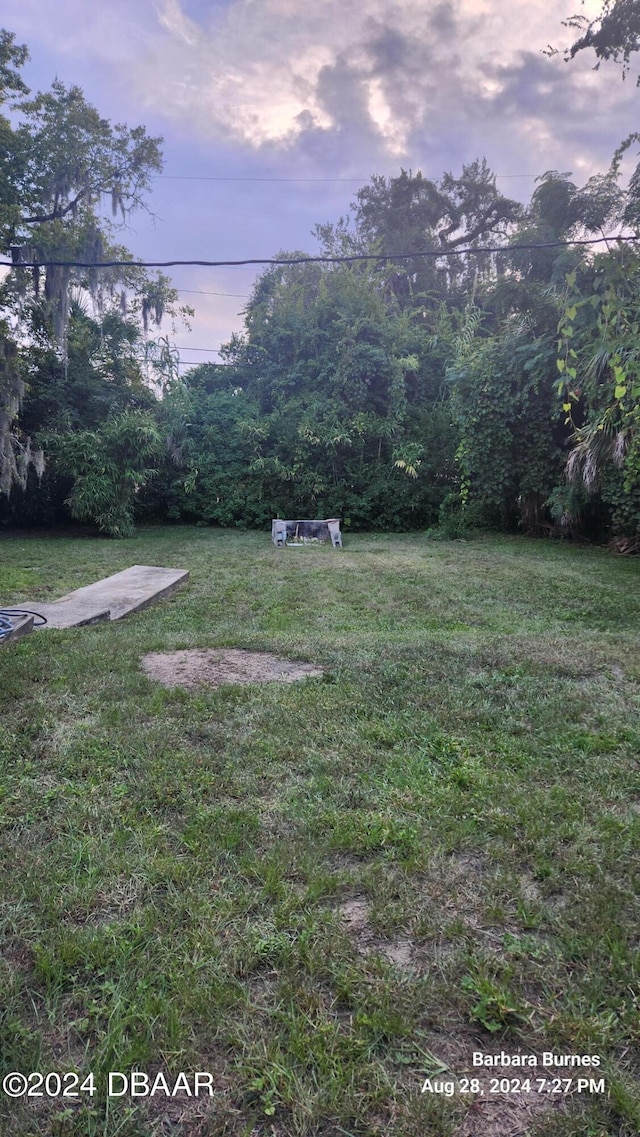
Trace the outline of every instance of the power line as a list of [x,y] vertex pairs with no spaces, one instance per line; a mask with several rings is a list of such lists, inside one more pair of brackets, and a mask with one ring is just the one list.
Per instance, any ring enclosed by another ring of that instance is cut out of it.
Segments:
[[178,360],[175,365],[179,367],[192,367],[207,366],[211,361],[199,361]]
[[221,176],[189,176],[167,175],[154,175],[155,179],[170,180],[182,180],[228,182],[296,183],[300,182],[321,183],[342,183],[367,181],[369,179],[356,177],[348,178],[310,178],[268,177],[241,176],[237,177]]
[[[225,176],[183,175],[163,175],[154,175],[154,179],[226,182],[291,183],[360,183],[369,181],[369,176],[342,178],[287,177]],[[522,178],[536,178],[538,174],[528,173],[518,173],[514,174],[495,174],[494,177],[503,179]]]
[[214,292],[198,290],[180,289],[175,290],[180,293],[205,295],[220,296],[226,296],[240,298],[249,298],[249,294],[236,294],[225,292]]
[[637,235],[564,240],[539,243],[525,243],[499,246],[489,245],[467,248],[439,249],[406,253],[370,254],[356,254],[345,256],[310,256],[275,258],[251,258],[240,260],[212,261],[202,260],[176,260],[161,262],[146,262],[126,260],[117,260],[100,262],[43,260],[39,261],[0,261],[0,267],[27,268],[51,267],[86,268],[138,267],[149,268],[188,267],[239,267],[249,265],[296,265],[310,263],[347,263],[377,261],[388,261],[392,262],[425,258],[453,257],[483,253],[500,253],[579,246],[591,246],[603,243],[637,241]]

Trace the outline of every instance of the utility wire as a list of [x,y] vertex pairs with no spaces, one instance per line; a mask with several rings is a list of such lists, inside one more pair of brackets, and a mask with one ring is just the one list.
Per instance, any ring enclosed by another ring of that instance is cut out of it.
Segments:
[[520,251],[594,245],[626,242],[640,240],[637,235],[564,240],[539,243],[524,243],[505,246],[486,245],[469,248],[439,249],[406,253],[370,254],[357,254],[345,256],[312,256],[273,258],[251,258],[240,260],[212,261],[202,260],[176,260],[161,262],[148,262],[124,260],[116,260],[99,262],[42,260],[38,261],[0,261],[0,267],[27,268],[49,267],[98,268],[125,267],[162,268],[182,266],[223,267],[233,267],[249,265],[295,265],[309,263],[350,263],[362,261],[387,261],[391,262],[424,258],[439,258],[484,253],[510,253]]
[[249,298],[249,294],[236,294],[225,292],[215,292],[198,290],[180,289],[181,288],[175,290],[180,293],[219,296],[227,296],[239,298]]
[[277,183],[296,183],[300,182],[321,183],[339,183],[368,181],[368,178],[298,178],[276,177],[259,177],[245,176],[239,177],[217,176],[198,176],[154,175],[154,179],[171,180],[190,180],[224,182],[254,182]]
[[[153,175],[154,179],[169,180],[190,180],[222,182],[254,182],[277,183],[360,183],[369,181],[369,177],[331,178],[297,177],[266,177],[244,176],[216,176],[194,175],[160,175]],[[520,178],[534,178],[539,175],[531,173],[519,173],[515,174],[495,174],[494,177],[503,179]]]

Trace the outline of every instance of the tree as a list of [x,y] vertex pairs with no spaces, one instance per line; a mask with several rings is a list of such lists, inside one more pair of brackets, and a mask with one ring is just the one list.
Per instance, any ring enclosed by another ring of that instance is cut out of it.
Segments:
[[[464,166],[460,178],[446,172],[438,182],[404,170],[395,179],[375,175],[368,185],[359,190],[352,205],[354,221],[353,239],[354,251],[368,250],[391,258],[378,266],[378,273],[387,283],[387,289],[403,307],[422,305],[430,300],[439,303],[443,292],[453,287],[461,290],[471,286],[474,275],[490,269],[492,258],[476,256],[470,280],[463,261],[450,255],[458,248],[503,239],[522,215],[521,205],[503,196],[496,188],[496,179],[483,158]],[[330,226],[317,227],[317,233],[326,249],[339,236],[344,244],[349,232],[344,220],[338,232]],[[393,254],[409,254],[414,252],[433,254],[393,262]],[[441,259],[436,256],[438,252],[449,254]]]
[[455,341],[455,356],[447,374],[452,385],[452,408],[461,436],[458,454],[463,476],[463,501],[480,507],[486,520],[506,529],[518,524],[530,532],[540,532],[545,519],[547,499],[561,476],[562,466],[561,436],[556,426],[559,417],[554,387],[554,344],[549,336],[536,336],[527,319],[511,317],[492,335],[480,335],[481,312],[470,307]]
[[637,540],[640,533],[640,262],[634,250],[623,248],[595,257],[589,273],[579,279],[575,272],[568,277],[564,312],[559,328],[557,367],[560,375],[558,389],[572,434],[572,446],[567,465],[568,480],[583,486],[590,495],[600,494],[613,510],[612,523],[615,536]]
[[74,432],[57,438],[55,444],[55,461],[74,477],[73,487],[68,502],[72,517],[97,524],[100,531],[112,537],[129,537],[134,531],[133,509],[136,496],[153,476],[162,448],[162,439],[154,418],[145,412],[129,410],[108,420],[98,430]]
[[[618,63],[622,63],[624,77],[628,71],[632,54],[640,50],[640,3],[636,0],[603,0],[601,12],[596,18],[592,19],[580,14],[575,15],[563,22],[564,26],[583,32],[565,52],[565,60],[572,60],[583,50],[593,50],[597,59],[595,70],[599,69],[601,62],[611,59]],[[549,54],[555,54],[555,49],[549,49]]]
[[[12,108],[12,121],[0,116],[0,137],[4,150],[0,182],[0,253],[10,256],[15,266],[0,287],[0,493],[7,493],[12,483],[25,484],[25,464],[33,454],[27,431],[64,432],[83,404],[78,385],[83,388],[84,406],[103,406],[103,421],[113,409],[113,390],[120,380],[134,388],[141,383],[141,360],[148,356],[147,376],[166,371],[166,353],[147,336],[150,323],[159,326],[164,314],[185,317],[192,309],[178,308],[178,295],[164,275],[153,277],[134,263],[115,270],[92,266],[106,260],[132,261],[131,254],[114,240],[133,211],[144,206],[152,174],[161,169],[160,139],[149,136],[144,128],[111,123],[86,101],[80,88],[55,81],[50,90],[31,96],[18,71],[29,55],[8,31],[0,32],[0,100]],[[17,418],[26,383],[37,393],[21,419]],[[56,374],[55,391],[47,398],[42,386]],[[82,376],[80,338],[85,335],[85,372]],[[91,304],[94,317],[81,318],[85,300]],[[70,318],[75,306],[74,345],[70,345]],[[71,261],[88,262],[87,268],[67,265]],[[38,411],[42,411],[49,404],[47,422]],[[71,355],[76,366],[69,377]]]
[[188,372],[184,378],[169,385],[159,407],[159,424],[167,443],[161,470],[143,495],[142,507],[148,514],[163,514],[171,520],[185,520],[201,524],[263,526],[272,518],[271,503],[261,495],[261,481],[252,468],[256,452],[257,435],[261,432],[258,409],[254,398],[238,386],[239,378],[233,365],[204,364]]
[[[160,139],[149,137],[142,126],[131,129],[122,124],[112,125],[87,103],[77,86],[67,88],[56,79],[50,91],[16,102],[15,109],[21,117],[12,137],[12,152],[17,156],[12,188],[14,200],[11,213],[12,224],[5,224],[3,252],[12,247],[15,262],[78,261],[94,262],[113,258],[109,256],[114,224],[103,215],[102,206],[108,198],[114,220],[119,215],[122,224],[133,210],[142,207],[152,172],[161,169]],[[36,300],[51,320],[57,342],[64,345],[67,323],[70,285],[76,283],[100,298],[104,292],[126,278],[126,272],[68,268],[64,264],[45,267],[42,288],[39,269],[14,273],[9,296],[21,293],[24,298],[32,281]]]
[[[13,427],[24,391],[24,383],[17,346],[7,321],[0,318],[0,494],[6,494],[14,483],[24,485],[32,455],[29,440],[20,438]],[[19,208],[16,184],[17,176],[22,169],[14,142],[14,133],[8,119],[0,114],[0,152],[4,155],[0,169],[0,244],[4,249],[19,215]],[[27,90],[18,70],[28,59],[27,47],[16,44],[14,35],[0,29],[0,106],[26,94]]]
[[[0,170],[0,243],[2,250],[6,248],[19,218],[19,182],[24,173],[24,163],[13,128],[6,116],[0,115],[0,152],[4,156]],[[14,35],[0,28],[0,107],[6,104],[11,108],[18,98],[26,96],[28,90],[21,77],[18,70],[28,60],[28,52],[26,46],[16,44]]]
[[[413,311],[402,308],[374,267],[363,264],[326,266],[311,264],[277,266],[261,274],[247,308],[245,336],[234,338],[226,353],[237,385],[255,406],[254,416],[244,424],[252,443],[251,477],[271,515],[335,514],[350,518],[354,524],[393,528],[433,521],[450,477],[454,477],[452,462],[455,444],[449,414],[434,410],[441,400],[443,374],[426,361],[428,335]],[[425,423],[437,418],[438,430],[430,430]],[[435,469],[439,460],[442,470],[440,482]]]

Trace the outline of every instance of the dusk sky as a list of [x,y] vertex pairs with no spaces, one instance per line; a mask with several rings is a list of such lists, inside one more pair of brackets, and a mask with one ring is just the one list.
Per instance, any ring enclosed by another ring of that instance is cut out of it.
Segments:
[[[590,0],[581,8],[577,0],[440,0],[316,0],[134,0],[3,0],[1,24],[28,46],[32,57],[23,74],[33,90],[47,88],[55,77],[80,87],[103,116],[162,135],[165,166],[148,201],[155,218],[137,213],[121,238],[137,258],[150,260],[270,258],[282,250],[317,251],[311,227],[346,214],[355,191],[375,173],[397,175],[402,167],[436,178],[447,170],[458,176],[463,164],[485,156],[505,194],[528,201],[536,176],[552,169],[572,172],[576,183],[607,169],[617,144],[640,124],[640,95],[633,74],[623,83],[618,67],[605,63],[597,73],[585,52],[570,65],[541,53],[548,43],[562,47],[573,35],[560,24],[575,8],[593,16],[602,5]],[[243,324],[240,312],[257,271],[247,268],[175,268],[169,272],[184,301],[197,308],[192,330],[174,336],[184,361],[216,359],[214,349]]]

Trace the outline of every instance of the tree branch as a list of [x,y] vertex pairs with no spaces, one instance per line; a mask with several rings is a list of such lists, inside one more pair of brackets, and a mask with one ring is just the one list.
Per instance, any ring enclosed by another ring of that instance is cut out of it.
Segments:
[[[490,206],[475,227],[461,236],[451,241],[447,241],[447,237],[458,227],[458,223],[453,223],[439,233],[439,238],[442,246],[448,249],[453,249],[458,246],[472,241],[483,234],[488,228],[491,232],[496,225],[501,219],[498,207],[500,203],[495,202]],[[491,221],[492,214],[494,215]]]
[[44,223],[62,218],[75,209],[78,203],[88,193],[87,188],[78,193],[74,199],[67,204],[64,208],[56,207],[53,211],[48,214],[38,215],[22,219],[22,224],[29,224]]

